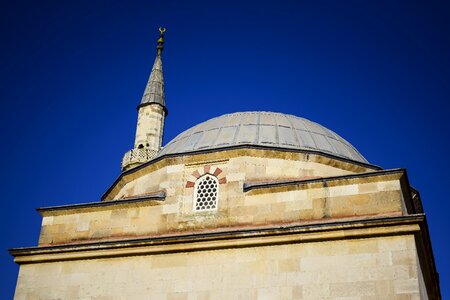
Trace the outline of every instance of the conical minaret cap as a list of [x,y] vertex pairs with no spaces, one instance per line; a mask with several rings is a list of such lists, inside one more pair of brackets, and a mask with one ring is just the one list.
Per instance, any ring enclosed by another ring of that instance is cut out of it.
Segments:
[[164,83],[163,75],[162,58],[161,59],[164,41],[164,37],[163,35],[166,29],[164,28],[159,28],[160,36],[158,40],[157,51],[157,55],[155,59],[151,73],[144,92],[140,105],[141,106],[149,104],[154,103],[160,104],[166,110],[165,104]]

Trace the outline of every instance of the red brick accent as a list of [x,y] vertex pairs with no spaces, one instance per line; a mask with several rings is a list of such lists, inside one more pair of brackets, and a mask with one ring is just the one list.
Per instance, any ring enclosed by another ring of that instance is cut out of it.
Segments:
[[217,168],[214,173],[213,175],[217,177],[222,171],[220,168]]
[[195,178],[199,178],[200,176],[200,174],[198,170],[195,170],[192,174]]
[[194,187],[194,183],[195,182],[187,181],[186,186],[186,188],[189,188]]
[[209,173],[211,168],[211,166],[207,165],[208,166],[204,166],[204,173]]
[[222,177],[219,181],[219,184],[223,184],[227,182],[227,180],[225,176],[223,179]]

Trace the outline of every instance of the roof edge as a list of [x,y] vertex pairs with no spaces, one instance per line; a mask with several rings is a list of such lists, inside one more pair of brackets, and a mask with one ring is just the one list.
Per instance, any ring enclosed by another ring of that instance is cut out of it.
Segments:
[[70,210],[75,209],[90,208],[105,207],[119,205],[131,204],[150,200],[163,201],[165,200],[166,196],[165,192],[161,192],[153,194],[124,199],[111,201],[106,201],[85,203],[69,204],[67,205],[53,206],[38,208],[36,209],[42,217],[47,212]]
[[243,191],[246,192],[257,189],[262,189],[275,187],[279,187],[293,185],[304,185],[312,183],[317,183],[321,182],[326,183],[332,181],[361,178],[372,177],[383,175],[400,174],[398,175],[402,176],[406,174],[406,170],[401,168],[395,169],[383,170],[372,172],[362,173],[342,175],[336,176],[316,178],[301,180],[290,180],[274,182],[247,183],[244,182]]

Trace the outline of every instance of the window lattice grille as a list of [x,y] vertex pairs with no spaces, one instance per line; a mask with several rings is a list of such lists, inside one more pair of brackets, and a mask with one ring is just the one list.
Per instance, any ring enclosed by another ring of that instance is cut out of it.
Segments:
[[218,183],[217,179],[213,176],[208,174],[198,179],[196,183],[195,207],[194,207],[196,211],[213,210],[217,209],[218,197]]

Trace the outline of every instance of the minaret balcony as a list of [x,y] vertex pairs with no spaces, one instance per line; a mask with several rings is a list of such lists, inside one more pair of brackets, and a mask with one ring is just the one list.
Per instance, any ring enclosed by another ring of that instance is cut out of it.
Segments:
[[131,168],[148,161],[155,157],[157,153],[155,150],[147,148],[135,148],[126,152],[122,160],[122,170],[124,171]]

